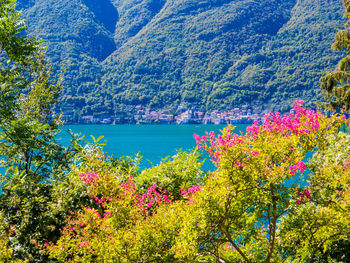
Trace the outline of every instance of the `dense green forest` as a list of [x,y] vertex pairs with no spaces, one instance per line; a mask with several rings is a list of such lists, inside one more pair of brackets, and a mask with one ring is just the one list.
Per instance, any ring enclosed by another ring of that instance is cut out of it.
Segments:
[[203,110],[226,109],[246,104],[251,105],[257,112],[266,109],[287,110],[295,98],[304,98],[310,105],[320,98],[319,80],[323,72],[334,67],[341,54],[330,49],[336,29],[343,24],[341,1],[335,0],[258,0],[106,0],[97,1],[87,0],[19,0],[17,9],[23,10],[23,14],[27,21],[29,34],[42,38],[48,47],[47,53],[54,66],[53,70],[57,74],[64,69],[65,82],[58,111],[75,112],[75,116],[114,114],[126,112],[129,105],[141,105],[156,109],[167,109],[174,113],[179,105],[196,105]]

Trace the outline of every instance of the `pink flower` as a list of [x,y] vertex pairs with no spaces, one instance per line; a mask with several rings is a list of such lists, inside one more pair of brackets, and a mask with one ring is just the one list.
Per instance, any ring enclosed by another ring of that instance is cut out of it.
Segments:
[[168,197],[167,195],[163,195],[163,201],[166,202],[171,202]]
[[298,161],[296,165],[292,165],[288,168],[290,168],[290,172],[292,176],[293,175],[297,172],[299,171],[299,172],[303,174],[305,172],[306,168],[305,163],[301,161]]
[[194,186],[190,187],[188,190],[182,189],[180,191],[181,193],[184,197],[191,198],[194,193],[197,192],[201,191],[201,187],[199,186]]
[[81,180],[87,184],[89,184],[93,183],[95,186],[99,184],[98,183],[97,180],[98,182],[99,176],[96,174],[98,173],[92,173],[88,174],[80,174],[79,176]]
[[81,247],[85,246],[89,244],[87,241],[84,241],[79,244],[77,245],[80,247]]
[[301,161],[298,161],[297,164],[297,166],[301,174],[302,173],[303,174],[305,172],[306,168],[305,163]]
[[252,135],[255,136],[260,132],[260,128],[259,123],[257,120],[254,120],[252,125],[247,127],[246,132],[247,130],[247,133]]
[[239,167],[243,165],[244,164],[243,160],[242,162],[237,162],[235,163],[235,167]]
[[298,199],[296,199],[297,204],[300,204],[302,202]]
[[306,197],[309,198],[310,198],[310,193],[308,189],[307,188],[304,192]]
[[201,139],[201,137],[199,135],[195,134],[193,136],[196,141],[200,141]]
[[294,102],[294,106],[296,107],[300,107],[305,103],[301,100],[295,100]]

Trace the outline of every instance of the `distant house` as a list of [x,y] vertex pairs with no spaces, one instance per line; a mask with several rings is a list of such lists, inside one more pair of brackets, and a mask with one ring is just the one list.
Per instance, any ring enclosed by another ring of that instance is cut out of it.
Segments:
[[203,119],[202,122],[202,124],[213,124],[213,122],[211,118],[211,117],[206,115]]
[[109,118],[105,118],[107,119],[104,119],[100,122],[103,124],[111,124],[112,122],[113,121]]
[[229,120],[229,124],[238,124],[242,122],[243,121],[239,118],[232,118]]
[[82,123],[86,124],[90,124],[93,123],[94,117],[91,115],[85,115],[87,116],[82,116],[81,119],[82,119]]
[[174,116],[170,114],[163,114],[159,116],[159,123],[164,124],[171,124],[173,122],[174,118]]
[[213,122],[215,122],[213,123],[217,125],[220,124],[226,124],[226,122],[224,118],[214,118]]

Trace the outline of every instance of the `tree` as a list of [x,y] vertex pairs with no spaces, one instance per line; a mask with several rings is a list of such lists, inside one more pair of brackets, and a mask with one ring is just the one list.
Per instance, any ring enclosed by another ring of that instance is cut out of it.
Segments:
[[51,111],[51,106],[55,103],[61,89],[61,80],[55,82],[51,77],[51,70],[42,48],[40,41],[25,34],[26,27],[21,17],[21,13],[15,10],[15,0],[0,0],[0,128],[0,166],[6,168],[6,174],[2,176],[2,185],[0,199],[0,207],[3,217],[2,223],[7,234],[12,236],[7,245],[12,249],[14,258],[27,259],[31,261],[38,260],[43,258],[37,246],[43,237],[50,240],[56,231],[54,220],[48,210],[47,204],[50,200],[52,185],[47,181],[59,172],[67,163],[66,153],[64,148],[55,142],[55,137],[61,124],[60,116],[55,116]]
[[279,232],[282,237],[282,244],[281,249],[284,253],[289,255],[288,259],[293,262],[347,262],[350,257],[350,212],[349,199],[350,165],[349,167],[350,155],[350,149],[348,146],[350,142],[350,134],[340,132],[327,137],[324,144],[328,147],[323,147],[316,151],[312,159],[309,164],[309,168],[312,173],[307,182],[308,186],[304,190],[300,190],[298,194],[298,203],[283,219]]
[[[323,115],[314,111],[303,109],[301,101],[295,101],[294,113],[283,116],[278,113],[270,113],[262,125],[254,124],[247,128],[247,133],[243,135],[233,134],[230,129],[225,129],[222,134],[215,136],[214,132],[203,138],[196,136],[197,144],[209,153],[217,164],[218,169],[210,178],[196,196],[191,209],[187,212],[183,230],[179,233],[180,238],[173,247],[180,259],[193,260],[206,259],[218,262],[281,262],[293,253],[285,253],[280,248],[285,246],[281,242],[289,233],[279,231],[285,216],[299,209],[298,192],[305,192],[305,178],[301,175],[306,171],[305,158],[306,152],[321,149],[327,146],[324,140],[330,135],[338,132],[338,127],[344,121],[339,117],[333,116],[329,119]],[[297,232],[295,225],[292,231]],[[307,250],[309,254],[313,251]]]
[[[213,132],[201,137],[196,135],[197,145],[212,156],[217,169],[198,182],[196,169],[180,169],[199,166],[179,162],[176,158],[140,173],[141,178],[125,176],[129,174],[113,169],[100,154],[90,156],[86,163],[82,163],[70,172],[65,192],[80,189],[93,204],[67,217],[67,223],[57,243],[47,243],[47,250],[51,258],[59,261],[86,262],[282,262],[322,262],[341,262],[348,254],[346,250],[350,234],[350,215],[349,198],[350,162],[349,149],[345,147],[350,139],[349,135],[339,132],[339,128],[347,122],[343,116],[335,115],[328,117],[318,112],[302,108],[302,101],[296,101],[293,113],[283,116],[278,113],[270,113],[263,125],[254,124],[248,127],[246,135],[233,133],[232,128],[226,128],[217,136]],[[311,151],[316,151],[309,173],[304,175],[306,154]],[[179,185],[172,176],[185,183]],[[149,185],[155,182],[163,183],[161,188],[158,184]],[[193,162],[199,161],[192,155]]]
[[321,78],[321,88],[324,92],[325,98],[330,106],[337,108],[343,108],[348,112],[350,109],[350,47],[350,0],[343,0],[343,4],[345,7],[345,11],[344,15],[347,19],[347,22],[345,24],[345,29],[338,31],[335,36],[335,41],[332,46],[333,49],[339,51],[346,50],[347,55],[339,61],[337,68],[333,71],[328,73]]
[[61,124],[60,117],[54,117],[51,112],[51,106],[55,103],[60,91],[60,80],[56,83],[52,82],[50,68],[40,45],[40,41],[37,40],[24,34],[25,26],[23,21],[20,17],[20,13],[15,10],[15,4],[13,0],[2,0],[2,4],[0,8],[0,52],[1,56],[0,81],[0,129],[1,127],[0,147],[2,164],[8,167],[14,166],[19,168],[20,171],[25,171],[25,175],[34,174],[47,177],[48,161],[52,156],[57,146],[52,144],[52,142],[58,127]]

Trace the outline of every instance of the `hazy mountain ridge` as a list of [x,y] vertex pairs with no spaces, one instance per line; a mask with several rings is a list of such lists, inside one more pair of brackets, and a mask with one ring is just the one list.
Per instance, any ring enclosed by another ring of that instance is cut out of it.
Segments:
[[335,28],[343,24],[341,1],[312,0],[266,0],[262,1],[248,0],[107,0],[100,1],[86,0],[19,0],[19,8],[24,8],[24,15],[28,19],[29,33],[42,37],[49,46],[48,53],[57,70],[62,66],[66,67],[65,80],[65,88],[62,98],[62,110],[75,110],[77,116],[83,114],[113,114],[125,111],[124,106],[141,104],[156,108],[166,108],[175,110],[179,104],[196,104],[208,109],[225,108],[247,104],[254,105],[258,108],[274,107],[279,108],[290,103],[293,98],[316,99],[318,95],[318,81],[322,71],[333,68],[340,55],[330,50]]

